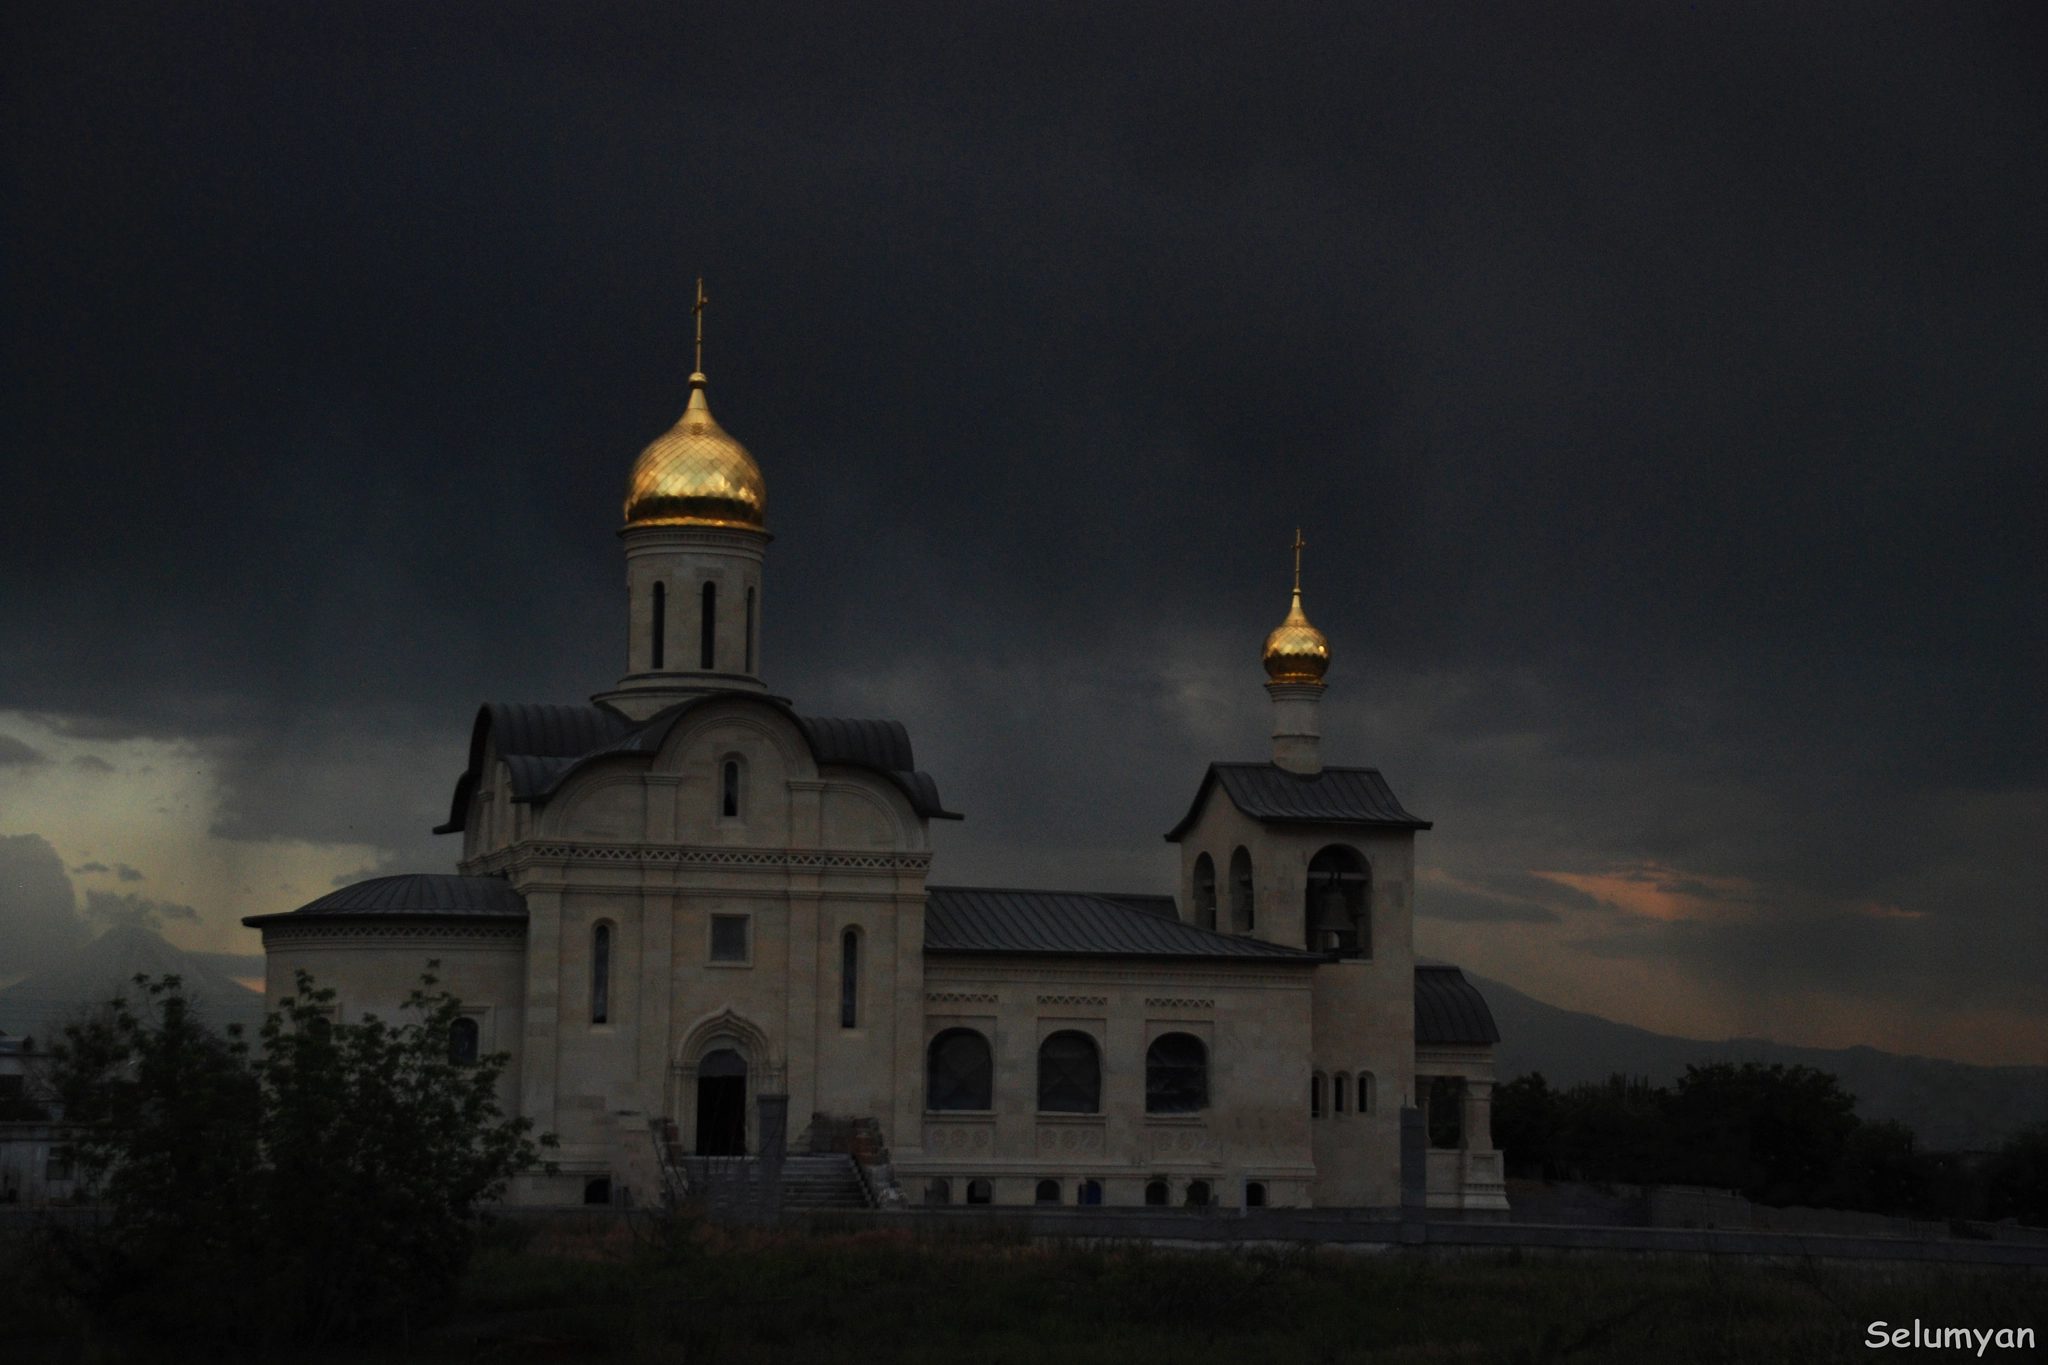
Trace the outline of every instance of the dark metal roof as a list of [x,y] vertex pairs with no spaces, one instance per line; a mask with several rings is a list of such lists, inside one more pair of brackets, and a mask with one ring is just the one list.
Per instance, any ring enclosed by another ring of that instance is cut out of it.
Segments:
[[465,827],[468,807],[480,777],[486,747],[494,740],[497,755],[507,763],[514,801],[539,804],[552,796],[568,776],[590,762],[613,756],[653,756],[678,720],[698,705],[739,698],[775,707],[796,722],[819,765],[857,767],[877,772],[901,790],[919,816],[929,819],[961,819],[960,815],[945,810],[932,776],[916,771],[908,732],[899,721],[818,719],[796,716],[782,700],[755,692],[716,692],[671,706],[637,725],[607,708],[596,706],[489,704],[480,709],[473,729],[469,766],[456,783],[448,821],[434,829],[437,834],[459,832]]
[[1405,811],[1378,770],[1369,768],[1325,768],[1314,774],[1296,774],[1271,763],[1212,763],[1208,769],[1187,815],[1164,837],[1176,843],[1197,820],[1213,790],[1220,784],[1236,807],[1250,818],[1271,823],[1310,823],[1416,829],[1431,829],[1431,823]]
[[1500,1034],[1483,995],[1464,978],[1461,970],[1454,966],[1416,966],[1414,973],[1414,1027],[1416,1044],[1448,1044],[1481,1045],[1499,1042]]
[[819,718],[800,718],[817,762],[862,767],[885,772],[910,772],[916,768],[907,728],[898,721]]
[[290,919],[377,916],[447,919],[526,919],[528,912],[523,897],[502,878],[445,874],[406,874],[365,880],[336,890],[290,912],[244,918],[243,924],[254,927]]
[[1079,893],[983,888],[927,887],[924,951],[929,954],[1008,954],[1253,960],[1314,965],[1329,957],[1252,938],[1207,931],[1128,903],[1135,898]]
[[1167,895],[1120,893],[1096,893],[1100,898],[1170,920],[1179,921],[1180,915],[1175,897]]

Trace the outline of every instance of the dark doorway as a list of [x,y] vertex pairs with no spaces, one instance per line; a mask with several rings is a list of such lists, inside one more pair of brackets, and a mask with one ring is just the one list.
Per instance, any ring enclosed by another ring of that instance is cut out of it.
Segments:
[[746,1151],[746,1062],[731,1049],[721,1049],[705,1055],[698,1067],[697,1127],[697,1153],[704,1156],[744,1156]]

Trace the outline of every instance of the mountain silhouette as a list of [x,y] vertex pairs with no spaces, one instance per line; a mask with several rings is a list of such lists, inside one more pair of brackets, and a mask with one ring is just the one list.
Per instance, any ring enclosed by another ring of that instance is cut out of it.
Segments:
[[1616,1073],[1647,1077],[1655,1084],[1669,1084],[1688,1066],[1716,1062],[1806,1065],[1834,1075],[1857,1100],[1857,1113],[1867,1119],[1900,1121],[1914,1130],[1923,1148],[1950,1151],[1987,1150],[2025,1126],[2048,1121],[2048,1066],[1986,1066],[1887,1052],[1864,1046],[1836,1049],[1810,1048],[1749,1039],[1713,1041],[1673,1037],[1546,1004],[1509,986],[1466,972],[1488,1002],[1503,1037],[1497,1049],[1497,1074],[1502,1081],[1537,1070],[1554,1088],[1601,1081]]
[[139,973],[156,978],[177,974],[198,1016],[217,1027],[240,1022],[252,1037],[263,1021],[263,996],[242,985],[206,959],[216,955],[187,953],[146,928],[122,924],[59,956],[46,967],[0,990],[0,1032],[34,1038],[40,1043],[56,1042],[65,1026],[119,995],[135,1003],[142,995],[132,979]]

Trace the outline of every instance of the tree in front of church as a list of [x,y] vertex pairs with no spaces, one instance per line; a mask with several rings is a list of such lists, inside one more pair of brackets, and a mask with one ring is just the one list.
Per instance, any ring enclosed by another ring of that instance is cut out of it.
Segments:
[[394,1023],[370,1015],[352,1024],[332,1020],[334,995],[302,972],[253,1048],[236,1027],[217,1034],[195,1018],[176,978],[141,979],[138,1004],[118,1001],[67,1032],[55,1055],[49,1086],[69,1130],[73,1166],[105,1216],[89,1228],[53,1227],[51,1269],[63,1289],[106,1329],[152,1339],[257,1346],[408,1334],[441,1314],[474,1247],[484,1207],[501,1196],[513,1174],[534,1167],[553,1137],[532,1138],[530,1120],[507,1118],[496,1097],[508,1054],[477,1055],[474,1024],[432,975],[431,965]]

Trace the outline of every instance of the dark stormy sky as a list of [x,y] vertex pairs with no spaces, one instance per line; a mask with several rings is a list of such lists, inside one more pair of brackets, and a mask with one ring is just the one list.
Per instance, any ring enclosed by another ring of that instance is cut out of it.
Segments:
[[0,934],[25,944],[70,908],[155,916],[183,943],[249,948],[236,915],[288,906],[368,870],[447,869],[453,841],[433,839],[477,702],[584,698],[623,671],[619,497],[631,458],[681,410],[693,279],[707,276],[712,405],[770,482],[765,673],[807,712],[900,717],[965,825],[939,831],[936,880],[1169,890],[1176,859],[1163,841],[1208,761],[1268,752],[1258,646],[1286,608],[1288,539],[1304,528],[1308,613],[1333,639],[1325,757],[1377,766],[1436,830],[1421,837],[1419,945],[1549,999],[1670,1031],[1882,1046],[1983,1060],[2048,1060],[2047,614],[2048,30],[2032,5],[940,5],[10,6],[4,16],[4,480],[0,501],[0,875]]

